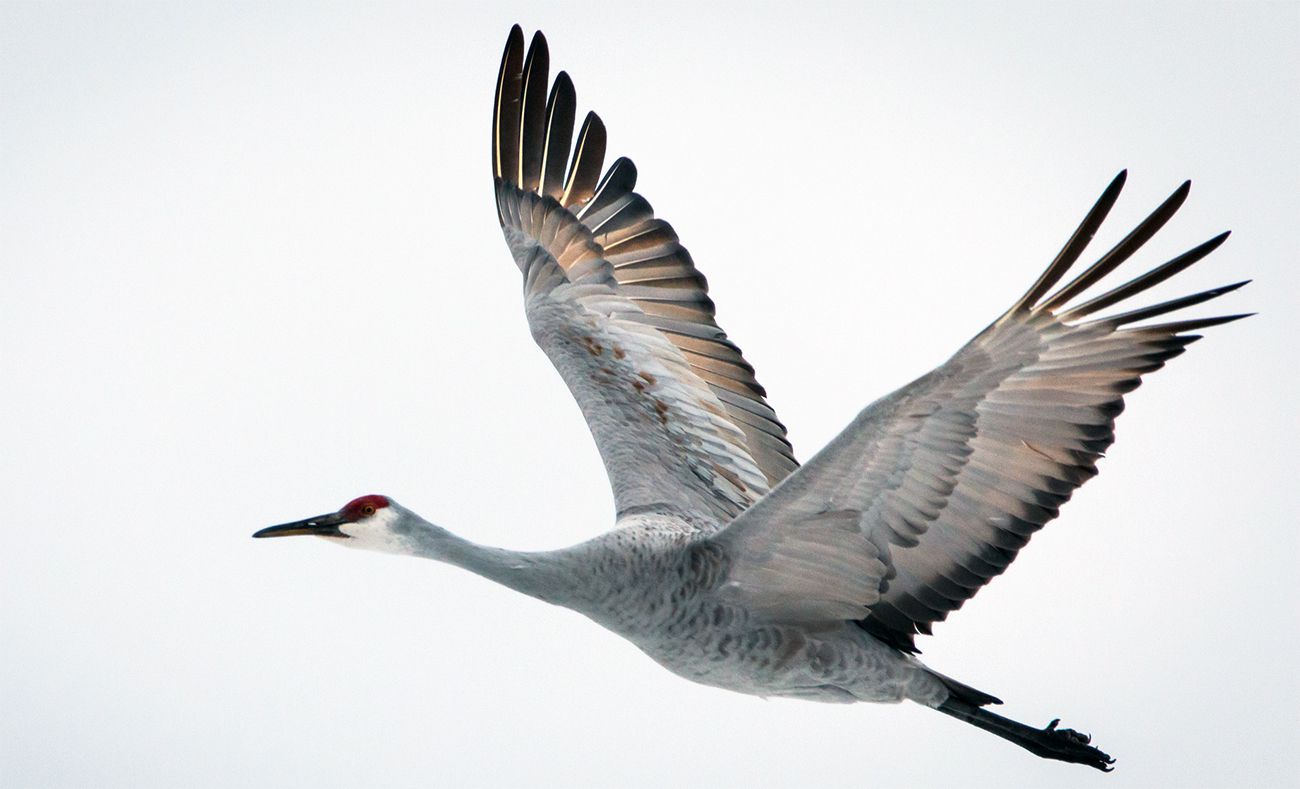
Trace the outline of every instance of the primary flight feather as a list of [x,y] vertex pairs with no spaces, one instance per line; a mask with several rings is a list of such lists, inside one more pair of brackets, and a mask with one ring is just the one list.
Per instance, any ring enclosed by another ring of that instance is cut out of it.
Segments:
[[605,170],[606,128],[593,112],[576,128],[575,87],[563,71],[550,81],[547,41],[537,32],[528,48],[518,25],[509,35],[494,91],[491,160],[498,220],[524,283],[525,309],[533,336],[554,364],[582,409],[608,472],[617,510],[615,530],[568,549],[523,553],[475,545],[433,525],[384,496],[362,496],[335,513],[261,530],[254,537],[312,534],[355,547],[422,556],[459,565],[532,596],[579,611],[630,640],[667,668],[689,679],[739,692],[837,702],[912,700],[983,728],[1043,757],[1108,769],[1113,760],[1072,729],[1030,727],[987,711],[998,699],[925,667],[914,642],[1006,568],[1023,546],[1096,471],[1128,392],[1198,338],[1196,331],[1246,316],[1174,317],[1179,312],[1242,287],[1240,282],[1155,304],[1128,307],[1131,299],[1207,256],[1227,238],[1226,232],[1089,300],[1079,298],[1140,249],[1178,210],[1190,190],[1186,182],[1121,241],[1067,280],[1123,188],[1125,172],[1112,181],[1049,266],[1011,307],[941,366],[865,408],[839,436],[801,467],[752,367],[716,322],[705,279],[672,229],[635,190],[636,168],[624,157]]

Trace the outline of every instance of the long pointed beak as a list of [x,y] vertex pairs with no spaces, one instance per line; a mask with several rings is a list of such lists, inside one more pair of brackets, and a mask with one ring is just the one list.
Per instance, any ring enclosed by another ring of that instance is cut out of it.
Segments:
[[253,538],[261,538],[303,535],[308,535],[344,538],[349,537],[338,529],[340,525],[348,522],[340,513],[330,513],[305,520],[272,526],[260,530],[253,534]]

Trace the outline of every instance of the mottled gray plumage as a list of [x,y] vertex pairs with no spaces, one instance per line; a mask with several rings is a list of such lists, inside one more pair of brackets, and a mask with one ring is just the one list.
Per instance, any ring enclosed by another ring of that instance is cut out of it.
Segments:
[[1106,317],[1091,317],[1179,273],[1221,245],[1226,233],[1088,301],[1075,301],[1131,256],[1172,217],[1189,193],[1185,183],[1121,242],[1062,285],[1123,189],[1125,173],[1115,178],[1044,273],[1012,306],[943,365],[869,406],[831,443],[799,468],[783,428],[741,352],[716,323],[706,283],[673,231],[635,190],[636,169],[621,157],[602,175],[607,131],[597,115],[589,114],[574,138],[576,94],[563,71],[548,89],[549,53],[539,32],[525,54],[522,31],[515,26],[504,51],[494,101],[492,164],[498,219],[524,283],[524,303],[531,331],[580,404],[608,472],[617,508],[615,529],[583,544],[553,552],[524,553],[473,545],[378,495],[360,498],[332,515],[263,530],[256,535],[317,534],[357,547],[423,556],[456,564],[545,601],[575,609],[631,641],[666,668],[691,680],[750,694],[840,702],[913,700],[979,726],[1044,757],[1108,768],[1110,758],[1069,729],[1033,729],[982,709],[998,699],[927,669],[915,656],[915,640],[989,582],[1097,469],[1096,462],[1111,443],[1124,395],[1196,339],[1198,329],[1237,320],[1242,315],[1143,323],[1234,291],[1242,282]]

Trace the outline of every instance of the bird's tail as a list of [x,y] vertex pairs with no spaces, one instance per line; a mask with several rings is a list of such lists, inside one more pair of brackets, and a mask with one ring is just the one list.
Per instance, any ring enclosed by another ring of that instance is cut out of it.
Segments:
[[[994,698],[959,683],[952,683],[965,690],[955,693],[937,707],[939,711],[1001,737],[1041,757],[1086,765],[1104,771],[1110,771],[1115,759],[1090,744],[1091,736],[1069,729],[1058,728],[1059,719],[1054,720],[1042,729],[1037,729],[991,712],[963,698],[964,691],[972,691],[984,698]],[[942,678],[946,685],[953,681]]]
[[960,682],[926,667],[928,673],[940,682],[948,690],[950,699],[954,699],[975,707],[981,707],[992,704],[999,705],[1003,703],[999,698]]

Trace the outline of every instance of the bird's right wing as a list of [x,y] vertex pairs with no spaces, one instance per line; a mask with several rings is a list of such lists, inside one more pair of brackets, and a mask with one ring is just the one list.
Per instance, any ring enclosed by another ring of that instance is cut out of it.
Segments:
[[733,519],[797,466],[785,432],[739,349],[717,325],[706,283],[670,225],[655,216],[648,202],[634,191],[637,170],[628,159],[618,159],[601,178],[605,145],[605,129],[597,116],[589,113],[569,154],[574,124],[575,91],[567,75],[560,71],[548,93],[548,49],[539,32],[525,56],[521,29],[513,28],[501,63],[494,110],[492,162],[498,214],[507,243],[524,277],[525,307],[533,337],[553,362],[581,407],[605,463],[620,515],[656,509],[699,518],[708,529]]
[[1114,439],[1114,420],[1123,408],[1123,396],[1196,339],[1195,330],[1245,317],[1236,315],[1148,324],[1138,322],[1198,304],[1240,287],[1242,282],[1104,318],[1086,318],[1173,276],[1213,251],[1228,235],[1224,233],[1125,284],[1071,307],[1069,303],[1129,257],[1171,217],[1188,194],[1186,183],[1120,243],[1063,287],[1048,295],[1080,255],[1117,198],[1126,175],[1119,174],[1044,274],[1015,305],[939,368],[866,408],[838,437],[767,496],[713,538],[732,559],[726,593],[772,617],[804,621],[858,619],[869,632],[902,649],[915,650],[913,637],[957,608],[1009,564],[1031,535],[1053,517],[1077,487],[1097,473],[1096,462]]

